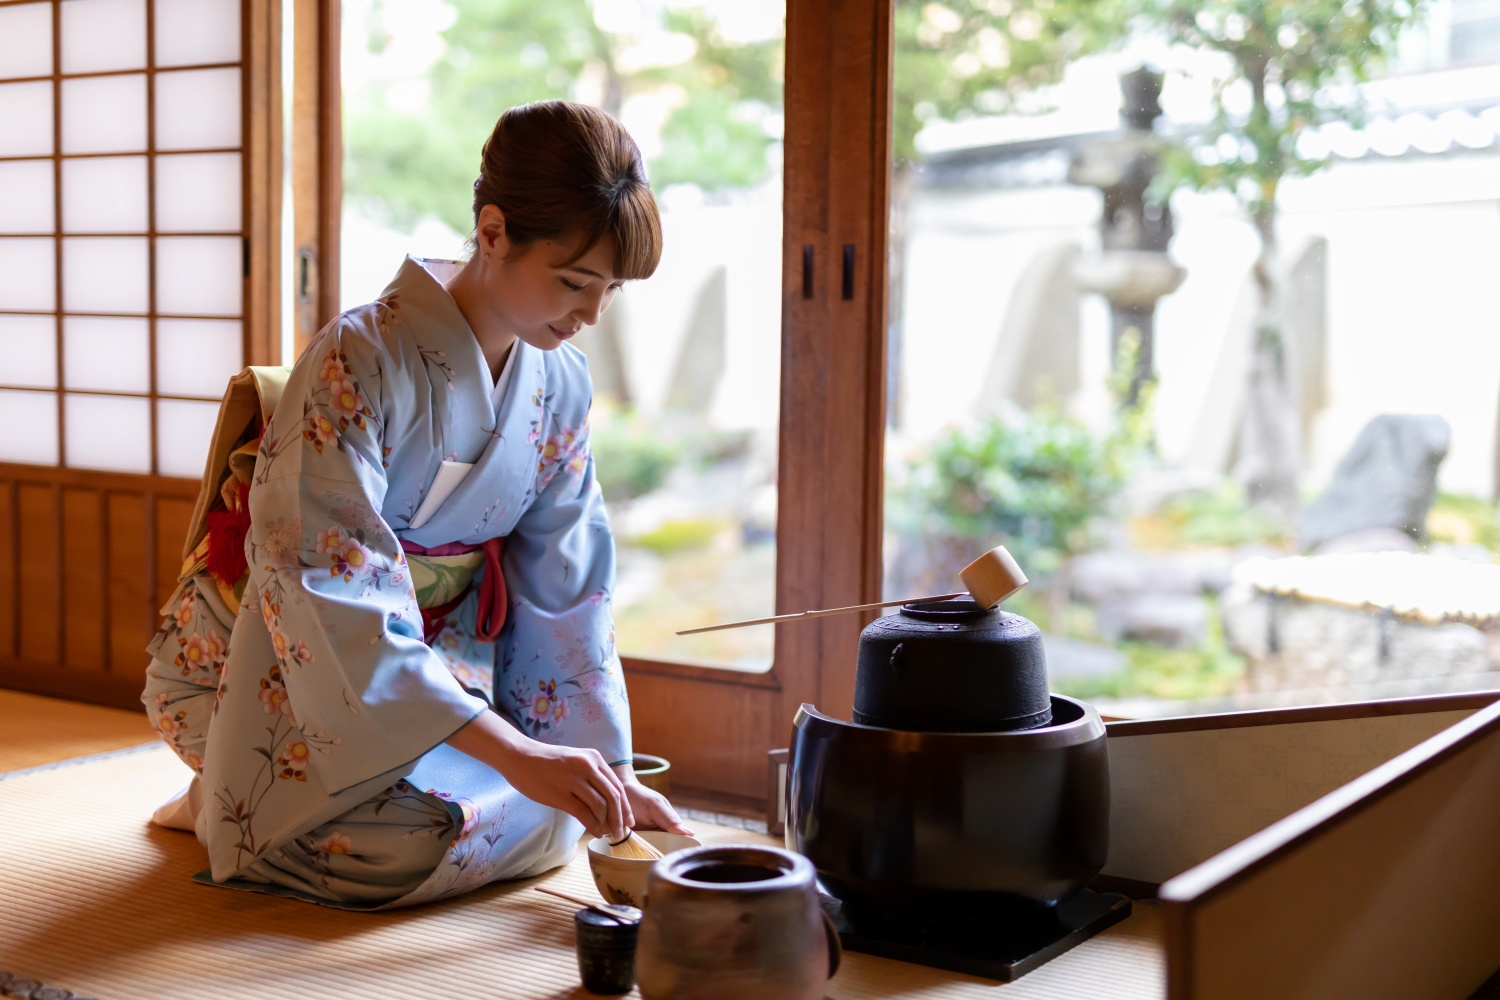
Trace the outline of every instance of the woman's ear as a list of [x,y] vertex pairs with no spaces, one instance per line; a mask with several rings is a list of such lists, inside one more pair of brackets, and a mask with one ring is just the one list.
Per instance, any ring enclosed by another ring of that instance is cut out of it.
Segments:
[[510,246],[506,233],[504,213],[496,204],[486,204],[481,210],[476,229],[476,239],[481,257],[488,259],[502,259],[507,256]]

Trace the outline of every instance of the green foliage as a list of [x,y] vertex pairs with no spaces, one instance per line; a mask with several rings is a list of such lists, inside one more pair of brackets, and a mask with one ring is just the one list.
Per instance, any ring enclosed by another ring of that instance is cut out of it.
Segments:
[[1058,81],[1070,61],[1121,40],[1128,23],[1120,0],[896,0],[894,16],[895,53],[893,128],[894,159],[899,164],[917,159],[914,140],[923,123],[930,119],[956,120],[977,114],[996,114],[1016,108],[1017,101],[1038,87]]
[[1248,505],[1242,486],[1226,481],[1217,490],[1192,492],[1169,500],[1157,511],[1133,524],[1133,534],[1146,535],[1151,547],[1173,548],[1192,547],[1231,547],[1260,543],[1279,546],[1289,542],[1288,527],[1262,509]]
[[[622,70],[620,56],[636,39],[600,29],[588,0],[450,0],[455,20],[441,35],[447,52],[428,74],[425,107],[402,111],[388,91],[378,87],[346,112],[346,188],[390,224],[409,229],[424,217],[436,217],[462,233],[472,229],[472,184],[478,173],[481,149],[499,114],[508,107],[543,99],[589,97],[617,117],[626,98],[656,90],[677,102],[663,128],[663,153],[647,165],[655,187],[690,182],[707,191],[752,186],[768,176],[767,154],[782,101],[783,41],[726,43],[714,21],[700,10],[667,10],[663,16],[666,29],[687,37],[694,55],[679,65]],[[370,29],[372,51],[381,51],[392,41],[381,16],[403,0],[379,0]]]
[[1476,497],[1440,492],[1428,514],[1427,529],[1430,540],[1457,544],[1480,545],[1500,554],[1500,504]]
[[[1329,87],[1360,83],[1392,53],[1399,36],[1420,19],[1428,0],[1119,0],[1133,21],[1145,30],[1164,32],[1169,40],[1195,48],[1217,51],[1226,55],[1233,72],[1213,93],[1214,116],[1197,150],[1179,150],[1169,157],[1155,195],[1162,198],[1176,185],[1232,191],[1252,218],[1268,227],[1280,182],[1285,176],[1311,173],[1327,164],[1328,157],[1308,157],[1297,151],[1298,140],[1307,127],[1334,120],[1359,121],[1361,112],[1352,89],[1343,99],[1331,99]],[[1249,114],[1237,115],[1230,110],[1236,86],[1248,90]]]
[[663,556],[692,549],[700,548],[707,545],[726,528],[726,521],[716,518],[704,518],[668,521],[655,530],[625,539],[627,545],[647,549]]
[[1177,700],[1221,697],[1229,695],[1244,671],[1245,659],[1229,651],[1223,636],[1216,600],[1209,600],[1207,643],[1200,649],[1171,649],[1144,642],[1128,641],[1119,644],[1126,657],[1126,669],[1106,677],[1059,679],[1053,685],[1060,693],[1084,699],[1146,697]]
[[602,419],[595,420],[590,429],[590,442],[595,464],[595,472],[606,500],[613,502],[635,498],[659,488],[669,473],[683,458],[680,446],[632,413],[613,413]]
[[[1425,0],[895,0],[893,144],[897,164],[916,160],[915,137],[925,121],[1015,111],[1044,85],[1058,81],[1069,62],[1141,34],[1226,54],[1233,74],[1215,93],[1215,115],[1196,156],[1188,150],[1171,154],[1155,195],[1163,198],[1177,185],[1231,190],[1253,216],[1270,211],[1282,176],[1315,170],[1326,161],[1299,155],[1296,140],[1310,124],[1357,117],[1359,109],[1327,100],[1328,85],[1361,81],[1392,49],[1399,35],[1421,16]],[[623,69],[620,55],[637,40],[599,28],[588,0],[450,0],[455,20],[442,35],[448,51],[431,70],[426,108],[401,112],[382,90],[347,110],[347,189],[396,224],[408,227],[423,216],[436,216],[462,232],[471,228],[470,190],[482,144],[500,110],[528,101],[593,93],[603,108],[617,115],[625,99],[648,90],[675,95],[675,107],[662,128],[662,153],[648,164],[656,186],[690,182],[707,191],[753,186],[765,179],[783,97],[784,42],[780,39],[742,44],[727,41],[712,17],[700,8],[664,8],[661,27],[690,41],[692,56],[673,65]],[[379,0],[370,27],[371,47],[379,52],[392,40],[381,15],[402,0]],[[1251,91],[1249,116],[1231,113],[1234,88],[1243,84]],[[1211,152],[1223,136],[1233,153]]]
[[1106,510],[1123,485],[1141,444],[1126,421],[1102,439],[1077,423],[1050,414],[1008,411],[984,420],[971,429],[954,429],[933,443],[925,453],[905,469],[890,497],[891,519],[900,531],[926,536],[954,536],[1006,544],[1022,565],[1043,575],[1055,569],[1065,557],[1087,547],[1089,522]]

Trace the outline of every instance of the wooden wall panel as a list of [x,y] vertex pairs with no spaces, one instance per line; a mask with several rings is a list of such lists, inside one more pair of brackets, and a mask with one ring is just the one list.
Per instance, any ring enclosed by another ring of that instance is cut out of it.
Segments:
[[102,509],[105,497],[97,490],[75,487],[61,489],[63,542],[62,584],[63,634],[63,662],[68,668],[100,672],[106,668],[105,647],[106,623],[108,612],[106,583],[107,571],[105,528]]
[[21,483],[18,490],[19,557],[22,568],[20,611],[20,655],[23,660],[50,664],[59,662],[61,654],[61,611],[60,520],[58,506],[58,490],[55,486]]
[[12,481],[0,481],[0,657],[15,658],[19,656],[18,612],[19,597],[18,572],[19,526],[15,503],[16,483]]
[[746,752],[745,748],[761,746],[766,733],[774,731],[780,696],[774,689],[658,675],[626,668],[627,686],[632,708],[634,750],[666,757],[671,763],[672,787],[704,791],[739,800],[753,808],[763,799],[766,785],[765,753]]
[[194,508],[194,501],[163,497],[156,500],[153,526],[155,539],[155,589],[152,606],[154,610],[159,610],[175,591],[182,566],[182,551]]
[[148,564],[146,541],[148,537],[146,500],[143,495],[113,492],[106,496],[107,509],[108,565],[107,591],[110,608],[108,646],[108,672],[122,676],[143,675],[146,658],[145,647],[156,626],[155,616],[160,604],[151,600],[151,593],[144,584]]
[[1162,886],[1168,958],[1168,996],[1173,1000],[1236,1000],[1247,997],[1274,997],[1280,1000],[1432,1000],[1469,997],[1500,964],[1500,800],[1500,703],[1484,709],[1276,824]]
[[1324,707],[1313,710],[1277,710],[1165,720],[1108,723],[1110,768],[1110,846],[1103,875],[1149,884],[1161,883],[1241,841],[1450,726],[1497,699],[1496,693]]

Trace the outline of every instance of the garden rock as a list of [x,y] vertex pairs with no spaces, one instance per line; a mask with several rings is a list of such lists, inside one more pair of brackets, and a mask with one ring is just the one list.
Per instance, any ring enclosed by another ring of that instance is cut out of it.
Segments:
[[[1379,610],[1367,610],[1284,595],[1275,596],[1243,584],[1235,584],[1221,595],[1220,614],[1227,645],[1249,659],[1245,685],[1252,692],[1301,689],[1362,687],[1392,682],[1432,682],[1495,670],[1500,664],[1492,663],[1489,637],[1477,627],[1454,622],[1433,624],[1403,619]],[[1438,682],[1430,690],[1447,689]]]
[[1175,552],[1144,552],[1132,550],[1108,550],[1089,553],[1074,558],[1068,565],[1069,587],[1074,597],[1085,603],[1097,606],[1147,595],[1168,595],[1191,596],[1218,592],[1229,584],[1233,566],[1241,557],[1231,550],[1210,550]]
[[1097,644],[1045,634],[1043,638],[1049,678],[1054,682],[1081,679],[1097,679],[1111,677],[1124,671],[1127,665],[1126,657],[1118,650]]
[[1183,594],[1156,593],[1106,601],[1095,608],[1095,629],[1099,636],[1109,642],[1117,642],[1123,639],[1136,640],[1174,649],[1199,648],[1207,642],[1208,606],[1202,597]]
[[1365,426],[1341,461],[1326,492],[1305,511],[1299,525],[1299,543],[1304,550],[1313,550],[1344,535],[1373,528],[1396,528],[1417,540],[1424,538],[1426,517],[1435,495],[1436,472],[1449,447],[1450,428],[1441,416],[1382,414]]
[[1369,552],[1416,552],[1419,548],[1418,543],[1404,531],[1390,527],[1377,527],[1359,530],[1338,536],[1318,546],[1316,554],[1323,555]]

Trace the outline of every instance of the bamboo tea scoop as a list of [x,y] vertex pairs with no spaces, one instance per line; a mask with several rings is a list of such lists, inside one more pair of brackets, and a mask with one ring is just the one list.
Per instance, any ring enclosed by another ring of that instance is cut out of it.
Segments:
[[913,597],[828,609],[817,610],[721,624],[679,631],[676,635],[687,635],[754,625],[798,620],[870,610],[900,604],[926,603],[969,596],[983,609],[988,610],[1026,586],[1029,580],[1004,546],[997,546],[967,565],[959,574],[968,591],[923,597]]
[[620,904],[597,902],[536,885],[535,890],[571,902],[625,923],[638,923],[642,918],[642,911],[636,907]]

